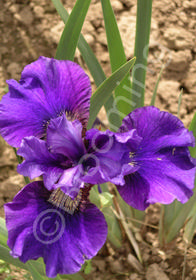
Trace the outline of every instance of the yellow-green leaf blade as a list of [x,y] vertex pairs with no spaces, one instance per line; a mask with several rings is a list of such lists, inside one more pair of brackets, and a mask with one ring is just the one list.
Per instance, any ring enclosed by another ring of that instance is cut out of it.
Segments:
[[129,61],[122,66],[116,71],[106,80],[100,85],[93,95],[91,99],[90,112],[90,116],[88,124],[88,128],[89,130],[92,126],[100,109],[105,103],[108,99],[112,92],[122,80],[125,76],[130,70],[133,66],[135,61],[135,57],[133,59]]

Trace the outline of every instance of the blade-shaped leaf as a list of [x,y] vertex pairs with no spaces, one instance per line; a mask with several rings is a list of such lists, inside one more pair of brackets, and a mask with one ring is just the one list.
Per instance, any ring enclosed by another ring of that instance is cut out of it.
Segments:
[[187,219],[188,220],[185,227],[184,231],[184,235],[183,236],[184,240],[188,243],[192,243],[191,242],[195,233],[196,227],[196,203],[195,203]]
[[[106,78],[105,74],[102,68],[92,50],[84,38],[82,34],[80,34],[78,45],[79,50],[91,74],[94,80],[97,87],[103,82]],[[111,94],[109,98],[107,101],[104,106],[105,107],[109,122],[110,123],[118,127],[120,126],[120,118],[118,113],[116,110],[114,114],[110,113],[115,104],[114,99],[112,95]],[[62,20],[66,23],[69,17],[68,13],[62,4],[60,0],[52,0],[53,3]]]
[[117,70],[106,80],[100,85],[93,95],[91,99],[90,111],[90,115],[88,125],[88,129],[91,128],[94,122],[99,111],[104,104],[112,93],[112,92],[122,80],[125,76],[130,70],[133,66],[135,61],[135,57],[122,66]]
[[68,19],[63,32],[59,43],[57,49],[56,55],[56,59],[66,60],[73,60],[75,52],[78,42],[82,27],[89,7],[91,0],[77,0],[77,1]]
[[152,0],[137,0],[137,12],[136,31],[135,44],[134,55],[136,58],[136,63],[133,69],[132,74],[132,100],[135,104],[136,107],[140,107],[144,106],[144,102],[145,84],[147,65],[148,49],[150,33],[151,22],[152,6]]
[[0,218],[0,244],[3,246],[8,248],[7,243],[8,234],[7,231],[5,223],[5,220],[2,218]]
[[121,229],[119,225],[119,223],[114,214],[112,210],[113,209],[108,208],[104,208],[103,211],[103,213],[105,217],[108,227],[108,238],[113,245],[115,245],[115,247],[120,248],[122,245],[122,236]]
[[120,220],[125,231],[129,240],[132,245],[135,252],[140,262],[142,263],[142,259],[140,249],[136,240],[127,222],[126,223],[126,218],[120,207],[118,207],[119,214],[120,218]]
[[[81,53],[81,54],[85,61],[94,80],[97,87],[103,82],[106,78],[105,74],[98,61],[88,44],[82,35],[81,34],[79,39],[78,46],[78,47]],[[107,115],[109,123],[111,128],[115,126],[115,127],[119,127],[121,124],[121,122],[118,111],[113,112],[113,108],[115,107],[115,100],[112,94],[110,96],[104,105]]]
[[[196,229],[196,198],[195,196],[194,204],[187,218],[188,222],[186,224],[184,232],[184,237],[185,241],[189,243],[191,242]],[[196,112],[195,114],[190,125],[189,130],[192,131],[196,139]],[[195,147],[189,147],[190,152],[192,157],[196,157],[196,144]],[[195,185],[194,194],[196,191],[196,178],[195,181]]]
[[[115,215],[111,209],[107,207],[102,208],[102,205],[100,195],[104,194],[102,193],[100,194],[97,189],[98,188],[94,186],[91,190],[90,195],[90,201],[95,204],[98,208],[102,210],[108,226],[108,238],[113,245],[118,248],[121,247],[122,243],[122,235],[120,226],[118,221]],[[101,189],[104,190],[105,193],[109,191],[108,190],[107,184],[103,184],[102,186],[101,184]],[[114,208],[113,202],[112,205]]]
[[[17,258],[13,258],[10,254],[10,250],[9,248],[4,246],[0,244],[0,259],[4,260],[6,262],[15,266],[29,271],[29,265],[28,267],[29,262],[23,263]],[[34,261],[34,266],[36,270],[37,270],[39,274],[44,276],[45,274],[45,272],[43,263],[41,259],[36,260],[38,261]]]
[[176,237],[180,230],[183,226],[194,204],[195,198],[196,200],[196,195],[193,195],[193,196],[187,203],[183,204],[175,200],[172,204],[168,205],[163,205],[162,208],[162,213],[160,219],[159,237],[161,244],[169,243],[171,241]]
[[[133,233],[132,230],[137,227],[139,228],[138,224],[135,225],[132,221],[132,217],[135,220],[139,218],[139,222],[144,220],[145,213],[146,212],[137,210],[128,205],[121,197],[116,188],[114,188],[114,189],[116,193],[116,206],[118,213],[116,211],[116,215],[118,215],[118,219],[119,219],[130,242],[140,262],[142,262],[142,259],[139,247],[137,241],[136,241]],[[137,212],[134,211],[138,211],[138,214],[140,213],[141,216],[136,218],[135,215]]]
[[[125,54],[123,45],[118,27],[114,13],[111,5],[110,0],[101,0],[105,26],[107,38],[108,47],[112,72],[116,71],[116,70],[126,62],[126,56]],[[132,108],[131,104],[131,86],[130,75],[129,72],[120,84],[116,89],[115,92],[115,96],[117,101],[117,107],[119,110],[121,114],[122,118],[124,117],[131,112]],[[130,101],[130,102],[125,102],[125,100]]]
[[[196,113],[195,113],[190,125],[189,130],[192,131],[195,138],[196,140]],[[195,143],[195,147],[189,147],[190,152],[192,157],[196,158],[196,145]]]
[[5,247],[0,244],[0,259],[4,260],[4,261],[17,267],[19,267],[23,269],[28,270],[26,266],[26,265],[19,261],[19,259],[17,259],[13,258],[10,254],[10,249],[6,247]]
[[28,262],[27,266],[29,271],[30,271],[32,276],[34,280],[45,280],[45,277],[42,277],[36,269],[34,265],[30,262]]
[[[86,41],[82,34],[80,34],[78,42],[78,47],[81,54],[94,80],[97,87],[103,82],[106,78],[105,74],[102,68],[92,50]],[[62,4],[60,0],[52,0],[53,3],[58,13],[65,24],[66,24],[69,17],[69,15],[68,13]]]

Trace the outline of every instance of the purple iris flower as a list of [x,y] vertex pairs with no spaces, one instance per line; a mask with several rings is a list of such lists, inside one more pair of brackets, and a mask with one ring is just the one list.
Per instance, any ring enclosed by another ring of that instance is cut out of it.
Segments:
[[135,129],[137,133],[142,139],[140,143],[135,150],[129,150],[130,163],[128,164],[138,169],[134,172],[131,172],[125,176],[125,184],[117,186],[119,192],[123,199],[131,206],[140,210],[143,210],[151,204],[158,202],[164,204],[170,204],[175,198],[184,204],[193,193],[192,190],[194,186],[195,170],[195,165],[189,153],[188,146],[194,146],[194,135],[186,129],[181,121],[176,117],[169,113],[161,111],[155,107],[149,106],[136,109],[124,118],[122,125],[118,132],[123,133]]
[[2,99],[0,103],[0,132],[3,138],[11,145],[15,147],[19,147],[22,139],[28,136],[35,136],[41,139],[45,137],[47,127],[51,119],[55,118],[65,113],[68,119],[73,120],[77,119],[82,123],[83,127],[86,127],[88,121],[91,91],[90,80],[81,67],[75,63],[70,61],[61,61],[44,57],[40,57],[38,60],[26,66],[21,75],[21,79],[19,83],[14,80],[8,80],[9,91]]
[[43,175],[44,184],[49,191],[59,188],[66,194],[75,198],[81,188],[85,187],[85,183],[94,184],[99,184],[110,181],[115,184],[125,184],[124,177],[127,173],[134,172],[135,167],[127,164],[129,161],[129,153],[128,147],[133,150],[140,142],[142,138],[137,135],[136,130],[132,130],[125,133],[116,134],[108,130],[104,132],[94,129],[87,131],[85,139],[82,136],[82,125],[78,120],[68,121],[64,113],[62,116],[51,120],[48,126],[46,140],[42,140],[33,136],[24,138],[18,152],[19,155],[25,158],[24,162],[18,166],[18,172],[25,176],[29,176],[31,179]]
[[85,261],[95,256],[100,249],[105,243],[107,235],[107,224],[101,211],[93,204],[89,202],[88,197],[90,188],[87,187],[81,190],[75,200],[72,200],[59,189],[55,191],[51,192],[46,189],[41,181],[36,181],[26,186],[17,194],[13,200],[5,205],[6,223],[8,231],[8,245],[11,249],[11,255],[16,258],[19,257],[20,261],[25,262],[32,259],[36,260],[40,257],[43,257],[46,267],[46,275],[49,277],[56,277],[57,274],[70,274],[78,272]]

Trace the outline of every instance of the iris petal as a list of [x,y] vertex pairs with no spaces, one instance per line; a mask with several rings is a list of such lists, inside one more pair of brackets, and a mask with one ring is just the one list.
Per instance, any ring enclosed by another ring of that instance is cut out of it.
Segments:
[[61,154],[74,161],[78,161],[80,157],[84,154],[85,150],[85,148],[82,139],[82,127],[81,123],[77,120],[76,120],[72,122],[67,120],[67,119],[64,113],[61,117],[51,120],[47,130],[47,143],[50,149],[51,153],[57,154]]
[[18,155],[19,155],[25,158],[24,162],[18,165],[17,170],[19,173],[25,176],[29,176],[32,179],[44,174],[48,175],[44,177],[44,181],[49,191],[53,189],[55,184],[63,172],[64,168],[61,164],[61,162],[66,161],[66,158],[62,156],[53,154],[49,152],[46,142],[37,138],[32,136],[33,137],[27,137],[22,140],[21,146],[18,150]]
[[38,60],[26,66],[21,75],[21,79],[19,83],[13,80],[8,80],[9,89],[9,93],[4,96],[3,97],[0,104],[0,133],[11,146],[19,147],[22,139],[28,136],[35,136],[39,138],[43,137],[45,135],[47,126],[50,119],[55,118],[64,112],[72,119],[77,119],[83,124],[84,128],[87,124],[89,113],[91,90],[90,80],[80,66],[73,62],[69,61],[61,61],[44,57],[40,57]]
[[150,106],[136,109],[126,117],[125,117],[119,130],[120,133],[135,129],[138,134],[142,139],[138,147],[133,155],[133,161],[138,168],[134,173],[130,174],[127,173],[125,177],[125,184],[118,187],[119,192],[125,201],[132,206],[140,210],[144,210],[149,204],[158,202],[165,204],[170,204],[175,198],[181,202],[184,203],[190,198],[193,193],[195,173],[195,162],[191,157],[187,146],[194,146],[194,138],[192,133],[187,130],[179,119],[171,114],[166,112],[162,112],[154,107]]
[[95,166],[90,168],[87,174],[82,178],[87,182],[92,184],[103,183],[109,181],[115,184],[124,185],[124,175],[126,175],[128,171],[133,172],[136,170],[134,166],[128,165],[130,163],[129,150],[131,149],[133,153],[138,146],[142,138],[138,136],[135,129],[129,131],[124,133],[115,133],[108,130],[104,132],[96,129],[92,129],[86,132],[86,138],[89,142],[88,150],[94,157]]
[[39,139],[35,137],[27,137],[22,140],[21,146],[18,150],[18,155],[19,155],[25,158],[24,162],[18,165],[18,172],[24,176],[28,176],[32,179],[41,175],[43,175],[44,184],[48,190],[52,190],[61,187],[65,194],[75,197],[79,191],[84,185],[80,178],[83,176],[83,168],[79,161],[85,152],[85,148],[82,139],[82,126],[80,122],[76,120],[72,122],[67,120],[65,115],[52,120],[48,128],[47,135],[47,141]]
[[86,259],[89,259],[96,255],[105,242],[107,234],[107,225],[103,215],[96,206],[88,202],[80,209],[72,215],[52,205],[48,200],[50,193],[44,187],[42,182],[38,181],[30,184],[23,188],[16,196],[13,201],[5,205],[6,221],[8,232],[8,246],[12,249],[11,253],[14,257],[18,257],[22,262],[43,257],[46,267],[46,273],[48,277],[55,277],[58,273],[63,274],[70,274],[79,271]]
[[[194,139],[193,134],[189,132],[184,126],[182,122],[175,116],[165,111],[161,111],[157,108],[152,106],[147,106],[140,108],[136,109],[127,116],[125,117],[119,130],[121,132],[127,131],[132,129],[136,129],[138,135],[142,137],[144,142],[145,141],[148,143],[153,142],[158,139],[158,141],[161,137],[172,136],[172,135],[178,137],[182,136],[185,140],[184,145],[194,146]],[[183,139],[178,139],[176,141],[181,140],[181,144]],[[173,140],[174,142],[174,137]]]

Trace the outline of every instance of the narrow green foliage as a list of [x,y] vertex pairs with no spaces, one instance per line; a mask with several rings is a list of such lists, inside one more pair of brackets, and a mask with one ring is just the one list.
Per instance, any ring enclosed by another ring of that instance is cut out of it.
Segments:
[[126,62],[126,58],[121,38],[116,20],[110,1],[111,0],[101,0],[102,7],[104,19],[105,27],[107,37],[109,56],[110,54],[110,60],[112,72],[116,71],[116,70]]
[[132,74],[132,101],[134,102],[135,106],[136,107],[140,107],[144,106],[145,81],[146,77],[147,64],[147,60],[149,47],[148,48],[149,42],[151,22],[152,4],[152,0],[137,0],[137,13],[136,30],[135,45],[134,56],[136,57],[136,61]]
[[[6,262],[15,266],[26,270],[29,271],[29,265],[28,267],[29,261],[25,263],[25,264],[21,262],[18,258],[13,258],[10,254],[10,250],[9,248],[2,245],[1,244],[1,239],[0,242],[0,259],[4,260]],[[33,262],[33,265],[40,275],[45,275],[45,270],[43,268],[43,263],[41,259],[37,259],[39,260]]]
[[162,73],[164,69],[164,65],[163,65],[158,76],[155,87],[153,93],[153,94],[150,105],[153,106],[155,105],[155,101],[156,99],[158,86],[162,75]]
[[59,43],[57,49],[56,55],[56,59],[65,60],[73,60],[75,52],[78,42],[82,27],[89,7],[91,0],[77,0],[77,1],[68,19],[63,32]]
[[[190,125],[189,130],[192,131],[195,138],[196,140],[196,113],[195,113]],[[192,157],[195,157],[196,159],[196,144],[195,147],[189,147],[190,152]]]
[[[104,73],[102,68],[94,54],[82,35],[81,34],[79,39],[78,46],[78,47],[81,53],[81,54],[85,61],[89,70],[90,71],[93,78],[97,87],[99,87],[102,82],[106,79],[105,73]],[[118,111],[116,109],[114,114],[110,112],[113,110],[115,104],[115,100],[112,94],[110,96],[104,105],[111,128],[114,126],[119,127],[121,123]]]
[[29,261],[27,265],[28,266],[28,270],[30,271],[32,276],[34,280],[45,280],[45,277],[41,276],[37,270],[36,269],[34,265]]
[[113,212],[111,208],[104,208],[103,211],[103,213],[105,217],[108,227],[108,238],[110,241],[116,248],[120,248],[122,245],[122,234],[120,226],[118,221]]
[[0,244],[3,246],[8,248],[7,243],[8,234],[7,231],[5,223],[5,220],[4,219],[0,217]]
[[59,15],[65,24],[66,24],[67,21],[69,17],[69,13],[67,12],[62,3],[61,0],[51,0],[53,3]]
[[[192,240],[195,233],[196,227],[196,203],[195,203],[187,218],[187,222],[185,226],[184,233],[183,237],[185,241],[189,244],[190,244]],[[195,186],[195,190],[196,192],[196,188]],[[195,184],[196,186],[196,181]]]
[[[137,228],[136,227],[131,221],[131,218],[135,217],[132,215],[134,214],[132,210],[135,210],[127,204],[121,197],[118,192],[116,188],[115,187],[116,197],[116,203],[118,211],[118,214],[113,208],[113,210],[118,217],[119,221],[120,221],[129,240],[140,262],[142,262],[142,259],[140,250],[137,242],[132,231],[132,230]],[[145,212],[139,211],[142,212],[145,216]],[[144,217],[143,215],[142,220]]]
[[180,230],[183,226],[190,212],[190,209],[192,209],[196,196],[194,195],[187,203],[183,204],[175,200],[172,204],[168,205],[163,205],[162,207],[162,211],[160,219],[160,223],[159,234],[160,243],[163,245],[170,242],[171,241],[176,237]]
[[[104,73],[102,68],[92,50],[86,41],[82,34],[80,34],[78,42],[78,47],[81,54],[83,58],[86,63],[89,70],[90,71],[93,78],[97,87],[106,79],[105,73]],[[52,0],[53,3],[58,13],[65,24],[66,24],[67,21],[69,17],[69,15],[68,13],[62,4],[60,0]]]
[[78,45],[78,47],[83,58],[92,76],[97,87],[106,79],[105,73],[104,73],[102,68],[92,50],[82,35],[80,35]]
[[[100,208],[103,213],[107,223],[108,227],[108,238],[113,245],[118,248],[120,248],[122,244],[122,234],[120,226],[118,221],[114,213],[111,208],[103,206],[103,201],[101,201],[101,197],[103,194],[104,193],[109,192],[107,185],[108,184],[105,184],[101,185],[101,187],[102,191],[104,192],[100,194],[98,191],[97,187],[94,186],[91,190],[90,195],[90,201],[95,204],[98,208]],[[114,203],[112,200],[112,208],[114,208]]]
[[4,260],[4,261],[17,267],[21,267],[20,268],[24,269],[28,270],[27,269],[26,265],[21,262],[17,259],[13,258],[10,254],[10,250],[9,248],[2,245],[1,244],[1,239],[0,241],[0,259]]
[[[190,212],[188,218],[187,216],[187,221],[184,232],[184,239],[187,243],[191,243],[192,239],[196,229],[196,178],[195,181],[195,185],[193,198],[190,199],[194,200],[194,204]],[[194,137],[196,138],[196,112],[195,114],[190,125],[189,130],[193,132]],[[196,156],[196,144],[195,147],[189,147],[190,152],[191,156],[195,158]]]
[[133,66],[135,61],[135,57],[133,59],[129,61],[122,66],[117,70],[106,80],[100,85],[93,95],[91,99],[90,111],[90,115],[88,124],[88,128],[89,130],[92,126],[100,109],[105,103],[108,99],[112,92],[122,80],[125,76],[130,70]]
[[[78,42],[78,48],[90,72],[94,80],[97,87],[106,79],[105,73],[104,73],[102,68],[92,50],[84,38],[82,34],[80,34]],[[118,114],[117,109],[114,114],[110,113],[115,104],[114,99],[112,95],[110,95],[110,96],[104,106],[106,106],[105,107],[109,122],[110,123],[118,127],[120,126],[120,118]],[[62,20],[66,23],[69,17],[68,13],[62,4],[60,0],[52,0],[53,3]]]
[[[110,57],[110,61],[112,72],[116,71],[116,70],[126,62],[126,57],[123,46],[120,34],[114,13],[111,5],[110,0],[101,0],[103,13],[107,38],[109,55]],[[118,111],[119,109],[120,113],[121,118],[125,117],[126,115],[130,113],[132,109],[131,102],[131,86],[130,75],[129,72],[126,76],[117,88],[116,87],[115,94]]]

